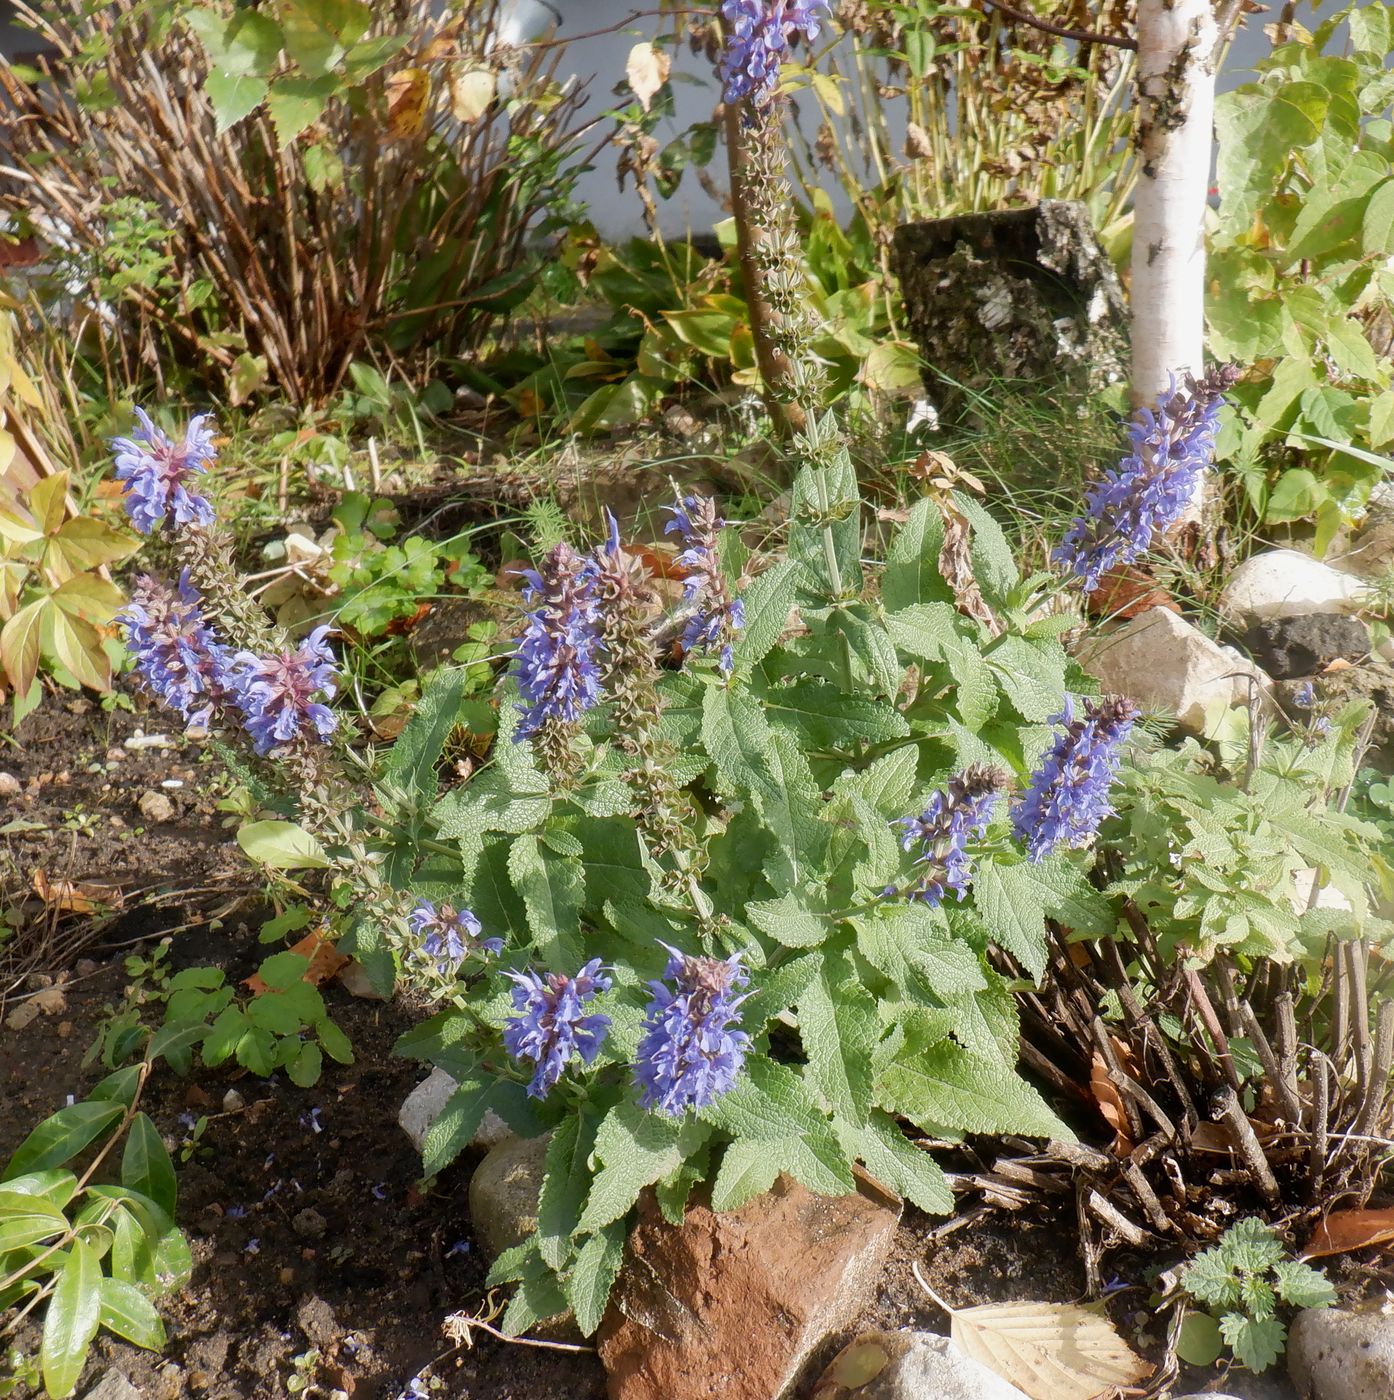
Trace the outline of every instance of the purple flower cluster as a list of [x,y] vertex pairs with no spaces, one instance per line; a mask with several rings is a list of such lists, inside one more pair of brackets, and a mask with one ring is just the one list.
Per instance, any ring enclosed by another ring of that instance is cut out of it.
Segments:
[[953,777],[945,787],[934,793],[922,814],[899,819],[904,831],[901,841],[905,852],[921,847],[915,864],[922,868],[908,894],[937,907],[950,889],[960,901],[967,890],[972,863],[967,849],[968,842],[986,830],[1007,782],[1006,774],[987,765],[972,765]]
[[325,639],[330,628],[323,625],[315,629],[295,647],[260,656],[250,652],[237,652],[227,673],[256,752],[264,756],[274,748],[313,735],[323,740],[335,731],[338,721],[332,709],[315,699],[315,695],[334,696],[337,686],[334,656]]
[[577,1055],[587,1066],[594,1061],[611,1023],[609,1016],[584,1011],[597,993],[608,991],[613,983],[602,971],[599,957],[586,963],[573,978],[561,973],[508,972],[515,984],[511,996],[518,1015],[507,1020],[504,1030],[505,1048],[516,1059],[531,1061],[537,1067],[528,1088],[529,1095],[541,1099],[556,1084],[568,1062]]
[[1065,726],[1011,810],[1014,830],[1027,849],[1028,859],[1037,863],[1059,846],[1079,847],[1088,843],[1105,817],[1113,813],[1108,794],[1118,769],[1121,747],[1139,713],[1129,700],[1116,696],[1083,701],[1084,717],[1076,719],[1072,700],[1067,696],[1064,711],[1050,722]]
[[207,498],[190,489],[190,478],[204,473],[216,458],[210,415],[197,415],[187,424],[182,443],[175,443],[164,431],[157,427],[142,408],[135,409],[138,426],[131,436],[113,439],[116,477],[126,483],[125,504],[135,528],[145,535],[154,531],[170,516],[176,525],[210,525],[215,517]]
[[1129,426],[1130,453],[1087,493],[1085,513],[1075,520],[1052,555],[1054,561],[1082,580],[1085,593],[1093,593],[1110,570],[1137,558],[1178,521],[1192,499],[1199,478],[1212,462],[1220,408],[1226,391],[1239,376],[1234,366],[1219,366],[1198,380],[1188,376],[1184,385],[1176,386],[1156,410],[1140,409]]
[[435,962],[441,974],[450,974],[473,951],[482,950],[495,955],[503,950],[503,941],[496,937],[479,939],[482,927],[478,918],[468,909],[457,910],[449,903],[436,904],[423,897],[407,916],[408,925],[421,941],[421,951]]
[[117,614],[142,682],[159,701],[178,714],[193,728],[204,729],[209,725],[215,705],[228,695],[227,673],[231,655],[203,615],[200,596],[184,570],[176,590],[147,575],[137,580],[127,606]]
[[824,0],[723,0],[721,11],[727,38],[719,68],[725,102],[734,103],[751,97],[757,105],[765,102],[777,86],[780,64],[787,59],[795,33],[810,41],[816,38],[829,9]]
[[530,614],[516,653],[524,719],[517,732],[517,740],[535,733],[546,721],[573,722],[600,699],[600,665],[601,637],[593,565],[562,542],[550,551],[539,570],[525,570],[525,596],[540,603]]
[[739,1020],[739,1007],[746,997],[731,995],[733,989],[749,983],[737,954],[724,961],[709,957],[690,957],[662,943],[670,957],[663,975],[675,983],[675,989],[658,980],[650,982],[651,991],[635,1073],[642,1107],[675,1116],[690,1108],[700,1109],[731,1088],[742,1067],[750,1041],[746,1032],[729,1028]]
[[685,496],[668,509],[675,517],[665,526],[665,533],[678,532],[684,548],[674,561],[686,570],[684,597],[695,610],[687,622],[681,641],[685,652],[716,652],[721,670],[729,675],[733,667],[733,642],[735,633],[744,627],[744,603],[732,596],[720,566],[717,533],[726,523],[717,516],[714,502],[708,497]]

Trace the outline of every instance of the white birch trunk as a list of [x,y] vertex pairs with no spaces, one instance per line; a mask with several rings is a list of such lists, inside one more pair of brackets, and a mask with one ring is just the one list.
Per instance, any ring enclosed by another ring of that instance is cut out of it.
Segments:
[[1132,397],[1136,405],[1152,405],[1168,389],[1170,375],[1202,372],[1205,268],[1204,225],[1213,143],[1213,119],[1218,34],[1210,0],[1139,0],[1137,14],[1138,52],[1135,138],[1141,163],[1135,199],[1131,284]]

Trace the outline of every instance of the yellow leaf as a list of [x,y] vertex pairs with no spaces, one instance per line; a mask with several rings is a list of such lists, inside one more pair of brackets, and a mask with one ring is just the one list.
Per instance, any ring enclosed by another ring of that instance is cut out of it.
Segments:
[[[0,477],[6,472],[16,453],[16,445],[13,436],[2,428],[0,428]],[[0,408],[0,418],[3,418],[3,408]]]
[[71,615],[96,624],[108,623],[116,609],[126,600],[117,586],[95,574],[83,573],[68,579],[50,595],[55,605]]
[[667,81],[671,67],[671,59],[667,52],[648,42],[642,42],[632,46],[626,64],[626,75],[629,85],[645,112],[649,111],[652,99]]
[[430,74],[420,67],[408,67],[393,73],[387,80],[388,118],[386,135],[389,140],[408,139],[418,134],[424,126],[431,88]]
[[80,572],[101,567],[128,557],[141,547],[139,541],[89,516],[78,516],[66,522],[49,540],[44,565],[51,569],[60,581]]
[[79,683],[104,692],[110,688],[110,663],[101,646],[101,640],[95,628],[88,623],[55,606],[46,611],[48,639],[54,657]]
[[475,67],[461,71],[452,68],[448,78],[449,93],[452,115],[461,122],[472,123],[478,120],[489,108],[495,98],[497,90],[497,75],[489,69]]
[[27,694],[37,674],[40,650],[40,635],[47,599],[41,598],[30,603],[13,615],[0,630],[0,661],[14,691],[21,695]]
[[1101,1311],[1076,1305],[1035,1302],[1002,1303],[954,1309],[932,1292],[915,1266],[916,1277],[933,1299],[951,1315],[951,1339],[959,1349],[1036,1400],[1088,1400],[1138,1383],[1152,1372],[1152,1366],[1133,1352]]
[[844,99],[838,81],[831,76],[815,70],[811,75],[812,83],[815,92],[823,104],[838,117],[844,116],[846,111]]
[[56,534],[63,521],[67,510],[66,499],[69,477],[65,470],[39,480],[29,492],[28,505],[35,519],[36,526],[46,535]]

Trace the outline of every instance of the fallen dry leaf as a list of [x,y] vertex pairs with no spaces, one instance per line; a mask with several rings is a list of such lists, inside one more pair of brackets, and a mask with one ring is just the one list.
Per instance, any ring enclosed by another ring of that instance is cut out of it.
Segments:
[[420,67],[408,67],[395,72],[388,78],[386,86],[388,105],[386,137],[390,140],[408,139],[418,134],[425,125],[431,87],[430,73]]
[[[302,979],[318,986],[332,978],[350,959],[338,952],[325,929],[316,929],[307,934],[288,950],[307,958],[310,962]],[[258,972],[243,980],[244,984],[256,995],[261,995],[269,989]]]
[[1394,1241],[1394,1208],[1333,1211],[1319,1223],[1299,1257],[1306,1260],[1349,1252]]
[[33,889],[46,906],[53,911],[84,914],[91,913],[100,906],[119,904],[119,893],[114,887],[93,883],[81,883],[68,879],[50,880],[43,867],[36,867],[31,878]]
[[1111,1149],[1114,1155],[1121,1158],[1131,1153],[1134,1145],[1129,1133],[1129,1127],[1124,1101],[1111,1080],[1107,1063],[1102,1054],[1096,1051],[1091,1062],[1090,1090],[1101,1114],[1115,1133]]
[[[960,511],[947,491],[936,490],[932,494],[943,521],[945,536],[938,563],[939,571],[954,593],[957,607],[965,615],[984,624],[993,636],[1001,635],[1002,626],[983,597],[975,576],[970,546],[972,526],[967,517]],[[928,456],[943,456],[931,452]]]
[[1128,565],[1120,565],[1104,574],[1097,589],[1086,597],[1086,609],[1091,616],[1130,620],[1154,608],[1160,608],[1180,614],[1181,608],[1172,595],[1144,570]]
[[915,1265],[916,1277],[929,1295],[951,1315],[951,1339],[964,1352],[1036,1400],[1091,1400],[1115,1388],[1132,1386],[1151,1374],[1153,1367],[1128,1347],[1102,1312],[1076,1305],[1035,1302],[1004,1303],[954,1309],[933,1293]]

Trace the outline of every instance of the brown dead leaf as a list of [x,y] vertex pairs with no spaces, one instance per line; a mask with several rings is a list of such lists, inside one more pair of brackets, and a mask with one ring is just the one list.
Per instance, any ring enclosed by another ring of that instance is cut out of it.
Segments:
[[[985,625],[993,636],[1000,635],[1003,629],[984,598],[975,578],[970,548],[971,525],[967,517],[960,511],[947,491],[937,490],[931,493],[944,522],[945,536],[938,563],[939,571],[954,593],[959,611]],[[936,457],[944,454],[925,454]]]
[[649,112],[652,100],[668,79],[671,67],[671,56],[648,41],[635,44],[629,53],[626,65],[626,79],[645,112]]
[[1299,1257],[1306,1260],[1349,1252],[1394,1241],[1394,1208],[1333,1211],[1319,1223]]
[[[350,959],[338,952],[326,930],[321,928],[307,934],[288,950],[307,958],[310,962],[303,979],[313,985],[318,986],[332,978]],[[269,989],[258,972],[243,980],[244,984],[256,995],[261,995]]]
[[402,140],[416,136],[425,125],[431,87],[430,73],[420,67],[408,67],[397,71],[388,78],[386,86],[388,103],[386,137],[390,140]]
[[1036,1400],[1092,1400],[1112,1389],[1134,1385],[1152,1373],[1153,1367],[1128,1347],[1102,1312],[1069,1303],[1019,1302],[954,1309],[933,1294],[915,1266],[916,1277],[933,1299],[951,1315],[951,1339],[965,1353]]
[[1089,615],[1096,617],[1113,617],[1130,620],[1153,608],[1162,608],[1179,614],[1182,610],[1174,597],[1145,570],[1129,565],[1120,565],[1104,574],[1097,589],[1086,597],[1086,607]]
[[1091,1067],[1090,1090],[1104,1119],[1114,1131],[1114,1138],[1111,1147],[1113,1154],[1121,1159],[1131,1153],[1135,1145],[1131,1139],[1124,1100],[1112,1082],[1107,1063],[1102,1054],[1096,1051],[1093,1056]]
[[42,867],[35,867],[30,881],[34,891],[48,908],[56,912],[85,914],[94,912],[99,906],[114,906],[120,903],[119,891],[112,886],[86,882],[81,883],[68,879],[51,880]]
[[1322,674],[1329,674],[1352,668],[1356,664],[1345,658],[1336,658],[1325,666],[1322,671]]

